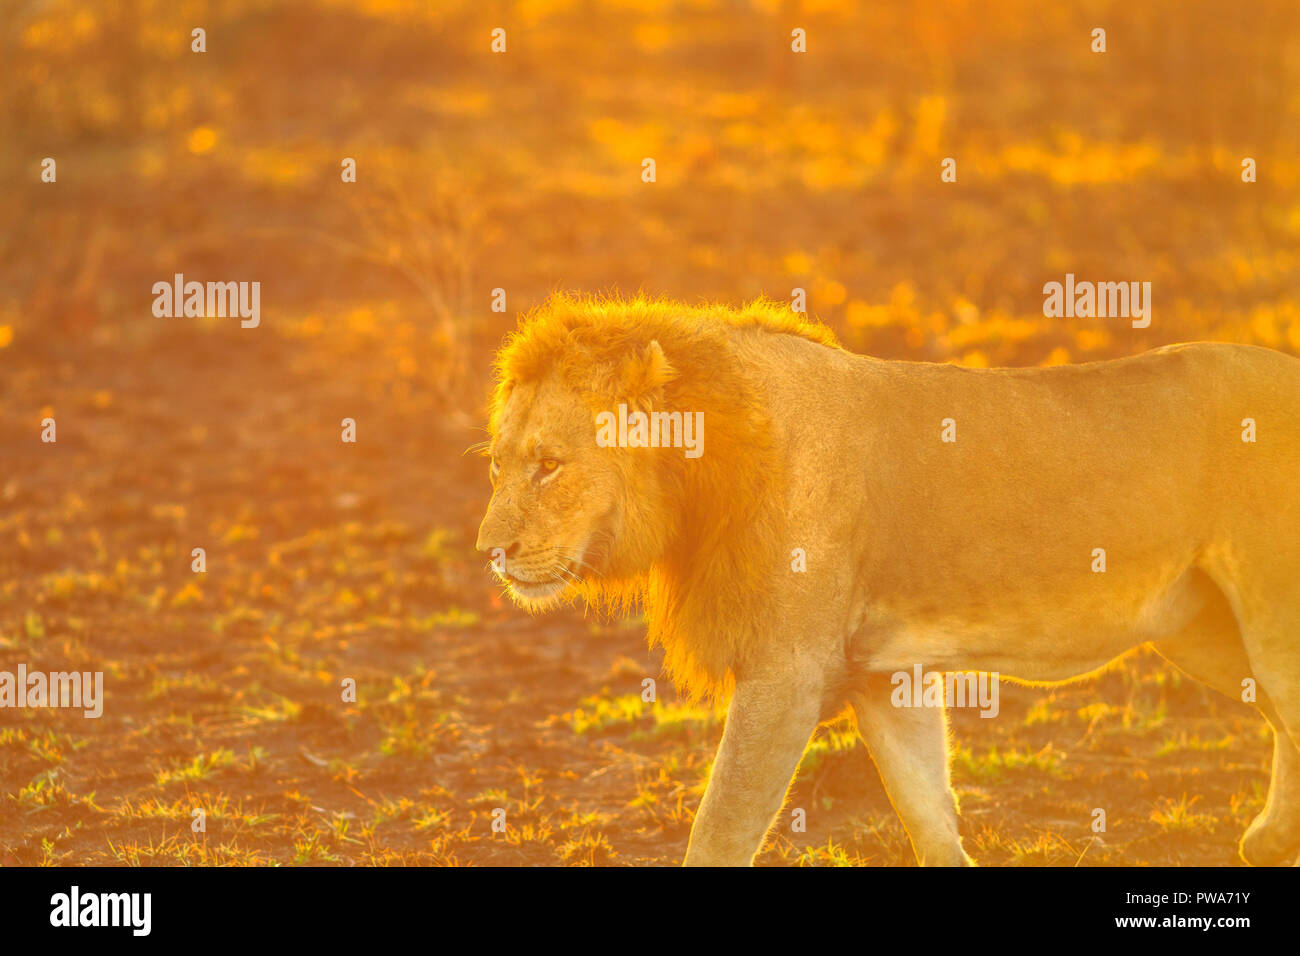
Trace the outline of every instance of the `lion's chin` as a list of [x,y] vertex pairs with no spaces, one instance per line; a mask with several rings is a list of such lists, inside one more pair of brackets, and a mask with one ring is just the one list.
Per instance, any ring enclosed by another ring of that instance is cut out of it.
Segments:
[[558,605],[561,597],[567,586],[563,581],[531,582],[510,578],[507,582],[509,595],[519,606],[532,613],[542,612]]

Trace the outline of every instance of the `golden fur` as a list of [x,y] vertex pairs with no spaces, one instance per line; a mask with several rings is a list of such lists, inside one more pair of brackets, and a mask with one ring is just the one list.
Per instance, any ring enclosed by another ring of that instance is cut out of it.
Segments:
[[[707,452],[695,463],[670,449],[647,450],[648,456],[612,455],[627,491],[627,542],[640,552],[627,563],[641,573],[590,578],[573,590],[590,603],[622,611],[638,603],[648,612],[650,643],[664,646],[668,671],[675,683],[691,696],[725,697],[734,665],[743,660],[764,615],[765,582],[781,562],[784,535],[782,510],[754,504],[780,502],[783,493],[762,401],[730,361],[727,330],[748,329],[791,334],[838,349],[833,332],[776,303],[760,299],[739,310],[716,306],[687,311],[669,300],[640,297],[629,301],[560,295],[526,317],[497,355],[498,383],[491,402],[490,431],[496,435],[506,403],[515,386],[555,375],[581,396],[594,413],[622,399],[645,410],[656,408],[703,410],[708,423]],[[677,367],[689,366],[691,375],[677,375]],[[660,349],[646,354],[651,341]]]
[[[478,541],[520,605],[536,611],[570,597],[622,611],[641,602],[675,681],[689,692],[731,698],[723,739],[691,836],[688,864],[745,864],[758,850],[817,722],[850,708],[922,864],[967,865],[948,776],[944,709],[898,707],[890,701],[890,676],[920,666],[933,672],[986,671],[1030,681],[1072,680],[1147,642],[1188,673],[1237,698],[1245,681],[1258,684],[1258,707],[1275,731],[1274,771],[1268,801],[1242,841],[1242,856],[1254,863],[1293,862],[1300,850],[1300,361],[1269,349],[1206,343],[1167,347],[1116,361],[1055,368],[982,370],[868,358],[841,350],[828,330],[773,302],[693,308],[658,299],[591,299],[559,295],[526,317],[500,351],[490,418],[493,494]],[[703,455],[687,459],[680,448],[600,447],[595,420],[621,402],[634,409],[703,413]],[[1105,550],[1108,565],[1098,574],[1096,549]],[[1258,436],[1242,441],[1248,418]]]

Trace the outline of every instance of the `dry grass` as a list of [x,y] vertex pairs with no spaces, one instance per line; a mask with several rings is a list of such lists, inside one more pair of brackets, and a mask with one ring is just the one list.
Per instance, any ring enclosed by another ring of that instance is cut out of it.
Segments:
[[[470,545],[488,488],[479,460],[460,453],[479,438],[488,358],[517,313],[555,289],[647,291],[688,301],[786,297],[796,285],[849,347],[883,356],[1025,366],[1105,358],[1187,338],[1249,341],[1300,352],[1298,8],[1277,0],[1242,18],[1207,0],[1151,5],[933,4],[526,3],[491,13],[476,2],[54,2],[4,4],[0,224],[0,667],[102,669],[109,697],[98,722],[51,710],[0,714],[0,864],[671,864],[680,860],[721,726],[717,715],[684,708],[661,680],[658,704],[641,703],[641,679],[660,674],[636,624],[600,623],[573,611],[533,621],[504,606]],[[999,719],[954,715],[966,845],[986,865],[1234,864],[1236,838],[1263,801],[1269,747],[1260,720],[1141,655],[1094,681],[1051,691],[1005,686]],[[761,863],[909,865],[912,854],[866,754],[848,733],[824,734],[810,749],[788,804],[807,811],[807,832],[779,827]],[[1041,285],[1065,274],[1153,282],[1155,321],[1144,333],[1104,320],[1044,320]],[[202,279],[262,280],[264,321],[255,331],[223,319],[153,319],[148,289],[178,271]],[[1110,53],[1087,51],[1094,20],[1109,28]],[[793,21],[809,30],[809,55],[788,53]],[[487,52],[498,19],[509,28],[509,54]],[[194,21],[208,28],[208,54],[187,50]],[[42,156],[58,158],[58,184],[37,181]],[[942,157],[959,158],[958,184],[938,182]],[[40,444],[38,422],[57,417],[59,443]],[[359,422],[358,445],[338,442],[342,417]],[[1260,182],[1239,181],[1241,157],[1258,159]],[[358,183],[339,182],[342,157],[358,159]],[[642,157],[657,158],[659,182],[640,182]],[[190,572],[191,548],[207,549],[207,573]],[[492,289],[507,290],[507,314],[490,312]],[[356,680],[356,703],[341,700],[343,679]],[[1091,831],[1094,809],[1106,810],[1107,832]]]

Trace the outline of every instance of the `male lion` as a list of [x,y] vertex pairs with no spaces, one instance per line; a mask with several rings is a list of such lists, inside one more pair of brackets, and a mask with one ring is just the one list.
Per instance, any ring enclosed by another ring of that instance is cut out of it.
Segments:
[[[870,358],[841,350],[829,331],[769,301],[731,309],[557,296],[523,321],[501,350],[490,419],[492,497],[477,539],[516,601],[533,612],[574,596],[615,609],[641,601],[672,676],[688,693],[731,697],[722,742],[688,842],[687,865],[751,864],[815,727],[849,706],[922,865],[967,865],[948,776],[943,708],[891,706],[891,674],[913,670],[997,672],[1027,681],[1061,681],[1089,673],[1145,641],[1186,672],[1235,698],[1253,677],[1260,710],[1274,730],[1273,774],[1266,805],[1242,839],[1241,854],[1254,865],[1291,862],[1300,848],[1300,360],[1275,351],[1229,344],[1181,344],[1122,359],[1065,367],[985,370]],[[702,455],[688,458],[664,416],[658,447],[618,447],[648,443],[633,423],[598,442],[597,416],[640,411],[703,413]]]

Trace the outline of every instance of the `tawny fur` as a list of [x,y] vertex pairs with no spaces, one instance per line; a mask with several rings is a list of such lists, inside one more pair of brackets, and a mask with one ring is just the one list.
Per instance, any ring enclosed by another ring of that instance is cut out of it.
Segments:
[[[1296,358],[1254,347],[1211,344],[1173,346],[1121,360],[1060,368],[979,370],[867,358],[841,350],[828,330],[768,301],[741,308],[559,296],[523,319],[500,353],[490,421],[494,495],[479,535],[520,603],[536,611],[573,597],[620,610],[643,604],[674,680],[689,693],[731,699],[724,737],[692,834],[687,863],[748,863],[760,846],[816,723],[850,705],[922,863],[966,864],[948,779],[943,709],[904,711],[889,705],[889,675],[919,665],[934,671],[984,670],[1030,681],[1060,681],[1083,675],[1148,641],[1191,674],[1239,698],[1244,679],[1258,682],[1260,708],[1275,730],[1274,776],[1268,803],[1242,843],[1251,862],[1290,862],[1300,853],[1300,373]],[[704,413],[704,454],[688,460],[679,448],[600,448],[593,416],[622,402],[634,408]],[[941,441],[945,419],[955,422],[956,442]],[[1241,441],[1247,418],[1255,421],[1256,442]],[[795,548],[807,554],[807,571],[791,566]],[[1094,571],[1096,548],[1106,550],[1106,572]]]

